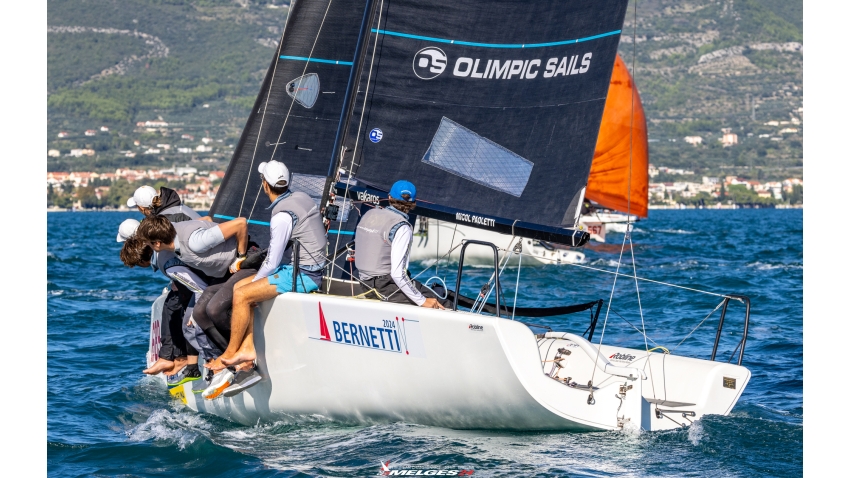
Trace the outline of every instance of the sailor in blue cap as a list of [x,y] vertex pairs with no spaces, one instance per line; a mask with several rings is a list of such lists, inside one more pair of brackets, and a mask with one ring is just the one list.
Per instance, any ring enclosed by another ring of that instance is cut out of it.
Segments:
[[355,238],[355,265],[359,271],[359,276],[362,282],[376,291],[382,299],[390,302],[410,304],[430,308],[444,309],[445,307],[431,290],[417,281],[410,278],[406,271],[409,261],[409,255],[413,236],[408,214],[415,206],[416,188],[412,182],[400,180],[394,183],[389,193],[389,206],[385,208],[376,207],[364,214],[357,227]]

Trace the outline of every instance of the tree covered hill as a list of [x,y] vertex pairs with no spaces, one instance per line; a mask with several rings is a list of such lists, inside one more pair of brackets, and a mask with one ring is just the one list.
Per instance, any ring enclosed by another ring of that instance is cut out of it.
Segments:
[[[121,165],[138,166],[177,162],[206,161],[221,167],[229,160],[228,144],[235,144],[272,56],[288,12],[287,0],[48,0],[48,148],[58,150],[61,156],[48,159],[48,170],[113,169]],[[637,5],[637,23],[631,6],[624,26],[620,51],[635,76],[649,123],[651,162],[657,165],[689,168],[706,175],[737,174],[747,177],[802,177],[802,0],[643,0]],[[223,142],[211,153],[177,155],[176,146],[195,147],[185,136],[209,136]],[[135,123],[159,118],[181,126],[168,132],[138,131]],[[738,135],[739,145],[723,148],[718,141],[724,127]],[[66,156],[73,148],[90,148],[97,154],[79,158]],[[144,153],[165,142],[175,147],[156,155]],[[85,137],[82,131],[106,125],[111,131]],[[702,136],[703,144],[695,147],[682,141],[685,136]],[[56,137],[61,130],[70,133],[65,139]]]

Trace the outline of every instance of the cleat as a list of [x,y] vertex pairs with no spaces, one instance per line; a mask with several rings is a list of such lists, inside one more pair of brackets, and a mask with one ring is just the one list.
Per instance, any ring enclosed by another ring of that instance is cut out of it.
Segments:
[[215,374],[210,384],[202,394],[205,399],[212,400],[218,397],[224,390],[230,386],[234,378],[234,374],[228,367],[217,374]]

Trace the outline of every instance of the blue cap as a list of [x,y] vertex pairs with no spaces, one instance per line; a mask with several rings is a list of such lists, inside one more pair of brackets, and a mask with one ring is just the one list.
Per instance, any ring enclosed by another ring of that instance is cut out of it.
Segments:
[[[400,180],[394,183],[389,193],[394,199],[410,202],[415,201],[416,197],[416,189],[413,183],[405,180]],[[407,200],[402,196],[406,194],[410,196]]]

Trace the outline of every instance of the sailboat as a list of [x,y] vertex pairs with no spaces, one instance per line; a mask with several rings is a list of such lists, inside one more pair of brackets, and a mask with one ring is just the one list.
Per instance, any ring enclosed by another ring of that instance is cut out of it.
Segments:
[[579,218],[579,226],[590,233],[593,240],[604,242],[607,231],[624,233],[635,221],[648,216],[648,144],[646,120],[639,93],[623,59],[617,55],[609,86],[608,95],[587,186],[586,199],[593,206]]
[[[485,231],[576,247],[587,242],[589,234],[576,228],[628,1],[624,0],[534,1],[448,0],[300,0],[292,6],[281,41],[210,213],[218,221],[247,216],[252,238],[260,244],[268,241],[269,203],[260,192],[256,164],[271,159],[282,159],[293,173],[292,188],[308,192],[322,207],[327,219],[332,266],[319,292],[309,294],[285,293],[258,306],[255,313],[255,343],[263,382],[230,398],[201,399],[202,380],[171,389],[189,408],[245,424],[288,416],[317,415],[347,423],[400,421],[461,429],[542,430],[655,430],[683,426],[707,414],[729,414],[751,377],[742,364],[747,331],[736,348],[738,364],[686,357],[655,351],[617,347],[593,341],[594,321],[586,334],[552,331],[537,332],[511,315],[499,279],[505,268],[496,245],[482,241],[463,241],[452,309],[427,309],[330,293],[334,284],[355,285],[349,243],[360,212],[386,200],[389,185],[401,177],[415,182],[418,192],[416,211],[420,217],[474,226]],[[492,251],[494,271],[487,286],[470,310],[461,310],[464,254],[474,246]],[[159,298],[152,309],[150,360],[155,360]],[[723,315],[734,296],[724,296]],[[511,251],[523,254],[522,244]]]
[[[594,205],[580,215],[578,228],[588,232],[592,241],[604,242],[608,231],[623,233],[634,222],[648,215],[648,147],[646,121],[640,96],[626,65],[621,56],[617,54],[609,86],[585,195],[585,203]],[[411,259],[417,261],[458,260],[459,251],[456,246],[464,239],[476,239],[494,243],[502,250],[510,250],[517,241],[523,242],[527,264],[565,264],[585,262],[585,254],[578,250],[544,242],[494,233],[455,223],[435,221],[422,216],[414,229],[416,237],[411,249]],[[484,263],[492,259],[485,249],[471,250],[467,257],[471,262]],[[517,265],[515,258],[510,265]]]

